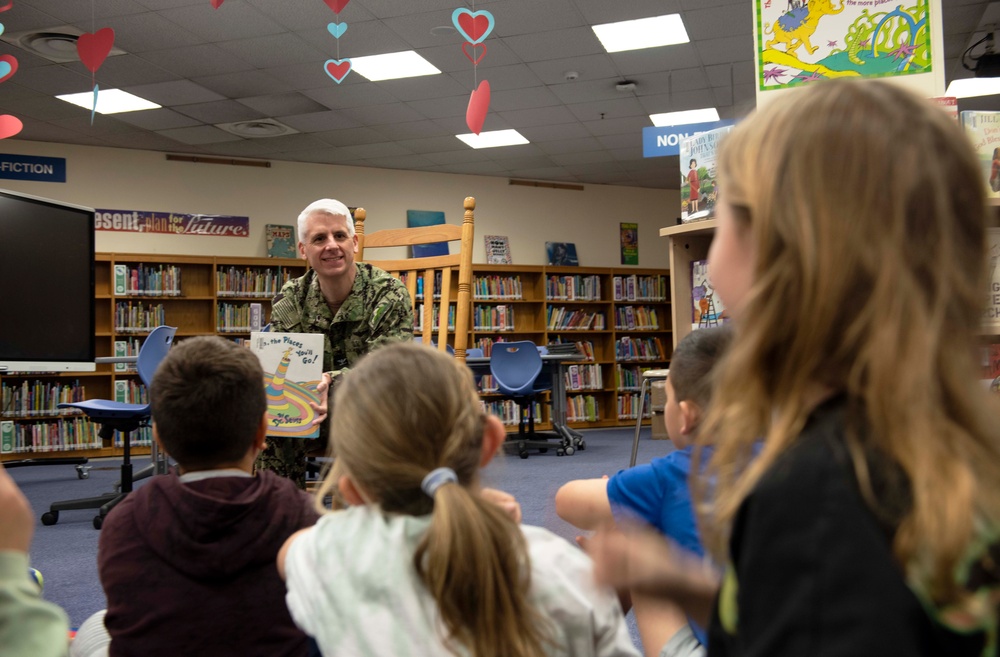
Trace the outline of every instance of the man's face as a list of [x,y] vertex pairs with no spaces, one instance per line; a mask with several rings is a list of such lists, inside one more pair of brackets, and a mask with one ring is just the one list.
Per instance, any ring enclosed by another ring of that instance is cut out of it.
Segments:
[[354,265],[354,255],[358,249],[357,235],[349,235],[347,219],[344,215],[333,215],[320,211],[311,213],[306,221],[304,235],[300,236],[301,240],[298,244],[300,254],[317,273],[321,277],[337,277],[351,271]]

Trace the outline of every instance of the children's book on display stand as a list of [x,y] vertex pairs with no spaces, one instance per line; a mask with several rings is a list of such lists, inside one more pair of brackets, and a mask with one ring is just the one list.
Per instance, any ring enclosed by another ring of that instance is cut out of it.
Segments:
[[297,257],[296,250],[296,243],[295,230],[294,226],[288,225],[281,225],[267,224],[265,227],[265,237],[268,257],[294,258]]
[[267,436],[293,438],[318,438],[319,426],[314,424],[316,413],[310,404],[320,402],[316,390],[323,376],[324,335],[319,334],[269,332],[252,332],[249,346],[260,360],[264,373],[264,384],[268,401],[267,419],[268,425]]
[[967,135],[970,139],[980,159],[982,174],[982,179],[987,183],[987,196],[993,198],[1000,198],[1000,111],[976,111],[968,110],[960,112],[960,122]]
[[508,237],[499,235],[485,235],[486,264],[493,265],[511,265],[512,261]]
[[691,268],[692,330],[716,326],[726,323],[729,318],[725,311],[722,301],[716,294],[708,275],[708,261],[703,259],[691,261]]
[[680,195],[681,201],[681,218],[684,223],[708,219],[713,216],[717,197],[716,178],[716,155],[721,139],[733,129],[731,125],[703,132],[680,140],[679,149],[679,157],[681,181]]

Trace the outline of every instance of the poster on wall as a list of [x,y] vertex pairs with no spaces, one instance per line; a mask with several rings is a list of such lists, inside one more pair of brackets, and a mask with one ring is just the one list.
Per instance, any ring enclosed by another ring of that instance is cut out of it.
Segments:
[[[755,0],[758,92],[794,87],[814,81],[839,77],[876,78],[927,74],[932,72],[932,28],[939,29],[931,23],[939,16],[939,0]],[[936,8],[932,20],[931,5]]]
[[638,223],[627,223],[621,222],[620,227],[621,261],[621,265],[638,265]]
[[180,213],[126,210],[95,209],[95,230],[104,231],[152,233],[230,237],[249,237],[249,217],[221,215],[185,214]]

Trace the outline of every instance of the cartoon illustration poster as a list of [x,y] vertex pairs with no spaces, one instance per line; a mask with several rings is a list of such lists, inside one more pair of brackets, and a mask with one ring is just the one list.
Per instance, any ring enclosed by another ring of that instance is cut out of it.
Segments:
[[626,265],[638,265],[639,261],[638,254],[638,224],[620,222],[620,229],[621,257],[621,264]]
[[[809,82],[838,77],[857,77],[870,78],[924,74],[932,72],[932,22],[939,19],[939,0],[755,0],[759,91],[794,87]],[[935,60],[940,61],[941,53],[936,53]]]

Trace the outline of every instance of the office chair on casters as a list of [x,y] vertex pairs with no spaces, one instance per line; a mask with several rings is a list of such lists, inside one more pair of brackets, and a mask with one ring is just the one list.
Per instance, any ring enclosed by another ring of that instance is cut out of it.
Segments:
[[543,436],[536,433],[534,429],[534,403],[539,394],[552,389],[551,382],[547,382],[542,378],[543,364],[537,345],[530,341],[499,342],[493,345],[490,360],[490,370],[499,393],[511,399],[517,403],[519,411],[518,434],[507,438],[505,446],[515,446],[521,459],[528,459],[528,449],[537,449],[544,454],[550,447],[555,447],[557,456],[573,453],[574,448],[560,443],[551,443]]
[[[40,517],[43,525],[54,525],[58,520],[60,511],[98,508],[99,512],[93,521],[94,529],[100,529],[108,512],[132,491],[133,476],[130,455],[132,432],[143,426],[148,426],[150,418],[150,404],[134,404],[103,400],[86,400],[81,402],[58,404],[60,408],[78,408],[97,424],[101,425],[99,435],[103,438],[110,438],[115,430],[122,432],[123,458],[121,469],[120,490],[95,497],[56,502]],[[148,390],[154,374],[170,348],[177,328],[160,325],[149,334],[140,349],[136,363],[139,376]]]

